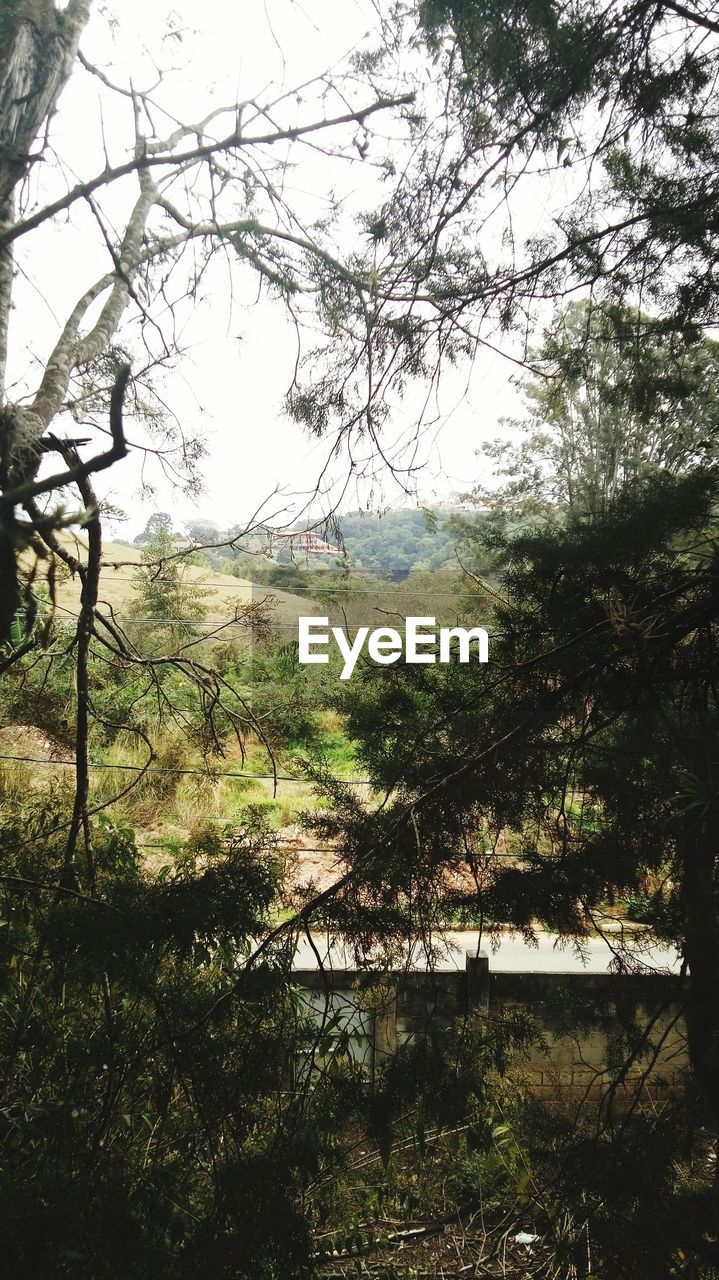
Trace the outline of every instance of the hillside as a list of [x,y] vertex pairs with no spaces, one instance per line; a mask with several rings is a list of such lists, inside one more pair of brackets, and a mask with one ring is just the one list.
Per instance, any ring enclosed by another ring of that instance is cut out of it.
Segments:
[[360,566],[380,576],[401,579],[411,571],[457,568],[455,553],[456,535],[447,522],[447,511],[441,514],[417,509],[389,510],[381,515],[369,512],[353,512],[339,518],[338,525],[348,555]]
[[[312,602],[284,591],[206,567],[187,565],[185,569],[188,582],[206,589],[207,624],[220,624],[233,616],[236,606],[266,602],[273,619],[284,631],[295,627],[298,616],[307,611]],[[118,621],[126,620],[134,597],[135,565],[141,564],[141,551],[137,547],[109,542],[104,545],[100,590],[100,602],[111,607]],[[56,589],[58,621],[64,616],[77,615],[80,604],[80,582],[68,574],[59,575]],[[70,550],[82,561],[87,558],[87,545],[81,537],[68,535],[65,540]]]

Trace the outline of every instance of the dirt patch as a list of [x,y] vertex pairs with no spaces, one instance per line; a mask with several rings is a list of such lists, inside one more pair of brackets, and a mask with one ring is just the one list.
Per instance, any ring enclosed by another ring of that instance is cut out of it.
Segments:
[[67,761],[72,759],[72,753],[67,745],[58,740],[44,730],[32,725],[12,725],[0,729],[0,755],[23,757],[50,762]]
[[334,883],[343,872],[340,862],[340,850],[324,846],[296,827],[290,827],[279,832],[280,846],[287,860],[288,876],[288,889],[291,902],[298,904],[300,900],[306,900],[307,892],[310,886],[314,892],[321,892]]

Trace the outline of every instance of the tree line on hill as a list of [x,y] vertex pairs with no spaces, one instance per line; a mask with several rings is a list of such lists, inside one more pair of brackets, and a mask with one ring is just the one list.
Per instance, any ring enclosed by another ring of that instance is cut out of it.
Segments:
[[[298,571],[310,568],[317,570],[325,566],[336,568],[345,560],[349,570],[363,570],[382,578],[400,580],[412,572],[456,568],[455,539],[446,514],[418,508],[389,510],[380,514],[369,511],[335,515],[328,526],[321,521],[313,525],[333,543],[339,544],[337,557],[309,555],[302,550],[274,544],[270,533],[242,537],[242,525],[236,525],[226,530],[201,517],[182,523],[181,531],[173,531],[173,518],[169,513],[155,512],[150,515],[143,531],[134,538],[136,546],[145,547],[161,528],[171,534],[176,541],[188,541],[201,547],[207,559],[219,568],[224,564],[232,567],[240,559],[248,577],[282,585],[282,574],[277,572],[277,566],[296,566]],[[212,545],[225,543],[238,537],[235,547],[220,546],[213,552]]]

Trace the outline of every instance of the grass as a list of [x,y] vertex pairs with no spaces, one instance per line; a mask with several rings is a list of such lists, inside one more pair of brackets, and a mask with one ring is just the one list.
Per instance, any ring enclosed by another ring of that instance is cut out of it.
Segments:
[[[153,769],[140,776],[127,794],[116,799],[133,778],[129,770],[140,769],[147,759],[146,748],[128,734],[120,734],[112,745],[102,749],[102,761],[127,767],[128,772],[105,769],[91,772],[91,804],[112,804],[113,812],[136,828],[140,841],[156,840],[172,851],[196,823],[199,815],[206,821],[222,825],[241,824],[249,806],[264,811],[271,831],[299,824],[302,813],[319,805],[311,782],[279,781],[273,794],[271,765],[265,748],[256,743],[248,747],[244,763],[236,750],[225,759],[216,759],[211,766],[217,773],[196,773],[158,772],[154,770],[206,769],[201,756],[179,733],[156,735]],[[222,776],[240,772],[266,774],[265,779]],[[288,769],[278,761],[278,772],[295,772],[294,765]]]
[[[130,732],[119,732],[111,743],[100,739],[90,747],[91,806],[108,806],[118,820],[134,826],[139,842],[162,842],[175,849],[200,815],[208,821],[224,825],[241,823],[249,805],[263,809],[272,830],[301,825],[301,814],[324,805],[310,781],[301,780],[300,756],[304,753],[299,745],[289,752],[279,752],[276,758],[277,772],[299,778],[297,782],[279,779],[275,790],[272,781],[272,763],[265,747],[257,741],[248,741],[244,761],[235,741],[228,743],[226,756],[207,762],[180,730],[159,729],[151,733],[155,754],[150,770],[141,772],[147,761],[147,746]],[[1,731],[6,737],[5,752],[43,756],[43,765],[4,761],[0,769],[0,797],[19,799],[33,792],[41,796],[62,787],[71,795],[74,778],[73,767],[53,765],[49,755],[51,748],[66,758],[73,750],[46,742],[44,733],[30,726],[8,727]],[[333,773],[350,775],[354,767],[353,751],[334,713],[324,713],[319,717],[322,752]],[[236,773],[261,774],[264,778],[222,776]],[[119,768],[92,768],[92,764],[114,766]]]
[[[282,636],[285,640],[291,637],[291,627],[296,627],[298,617],[315,608],[316,602],[205,566],[186,565],[188,583],[198,586],[208,583],[208,594],[205,600],[208,622],[223,622],[234,615],[236,605],[256,604],[265,601],[273,622],[282,626]],[[125,617],[135,598],[134,583],[136,572],[133,566],[141,563],[141,550],[133,546],[108,542],[104,544],[100,588],[100,602],[105,605],[110,605],[119,618]],[[79,612],[81,583],[63,569],[58,575],[57,590],[57,610],[59,623]],[[68,549],[82,561],[87,558],[87,544],[83,534],[64,536]],[[43,579],[44,567],[41,563],[38,567],[38,581]]]
[[287,754],[294,768],[300,767],[303,759],[318,759],[337,777],[346,778],[357,776],[357,772],[361,767],[357,759],[356,746],[347,735],[342,717],[334,709],[320,709],[315,714],[316,736],[310,744],[294,743],[289,746]]

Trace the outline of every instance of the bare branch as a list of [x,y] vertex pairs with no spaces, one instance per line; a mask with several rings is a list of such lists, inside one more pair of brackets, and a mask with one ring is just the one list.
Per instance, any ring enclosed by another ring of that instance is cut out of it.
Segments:
[[[390,98],[383,98],[365,107],[333,117],[314,121],[307,124],[245,137],[236,131],[216,142],[210,142],[186,151],[168,154],[144,154],[113,168],[107,168],[90,180],[76,184],[66,195],[49,204],[35,214],[0,231],[0,245],[8,245],[99,189],[133,173],[160,167],[180,166],[193,161],[205,159],[230,151],[291,141],[315,133],[349,124],[360,124],[378,112],[409,105],[414,101],[414,94]],[[195,131],[188,125],[186,133]]]

